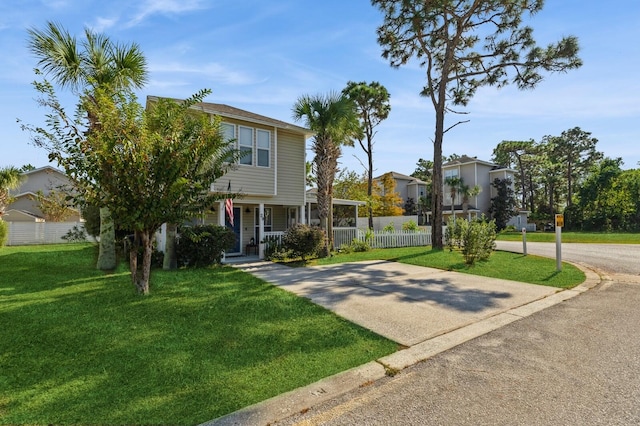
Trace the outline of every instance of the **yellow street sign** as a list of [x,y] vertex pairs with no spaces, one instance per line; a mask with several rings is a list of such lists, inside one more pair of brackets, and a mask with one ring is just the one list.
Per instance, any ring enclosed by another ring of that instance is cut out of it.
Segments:
[[556,214],[555,217],[556,227],[558,227],[562,228],[564,225],[564,216],[561,214]]

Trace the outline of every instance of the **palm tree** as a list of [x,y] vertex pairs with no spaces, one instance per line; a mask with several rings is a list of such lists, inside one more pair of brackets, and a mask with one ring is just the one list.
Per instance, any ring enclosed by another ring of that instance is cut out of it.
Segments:
[[[142,88],[148,79],[146,60],[137,44],[123,45],[112,42],[107,36],[95,33],[85,28],[85,39],[80,42],[62,27],[53,22],[48,22],[44,30],[28,29],[29,36],[28,47],[38,60],[38,66],[43,73],[52,77],[53,81],[63,88],[68,88],[79,95],[83,95],[84,90],[89,90],[89,98],[93,101],[92,94],[99,88],[117,91],[125,89]],[[97,265],[98,269],[107,270],[114,269],[116,265],[115,250],[115,233],[108,209],[101,208],[100,252]],[[98,124],[89,115],[90,131]]]
[[461,177],[455,176],[452,176],[445,178],[444,183],[449,186],[450,193],[451,199],[451,210],[452,218],[456,219],[455,218],[455,198],[457,193],[460,186],[463,181]]
[[23,176],[21,171],[14,167],[7,167],[0,169],[0,221],[7,207],[11,202],[12,198],[10,195],[9,191],[18,187],[22,180]]
[[463,217],[467,219],[468,207],[469,201],[471,197],[475,197],[481,192],[482,188],[478,185],[471,187],[467,185],[461,180],[458,188],[459,192],[462,196]]
[[317,188],[317,201],[320,223],[325,235],[325,244],[323,250],[325,256],[329,255],[333,243],[332,228],[332,211],[333,184],[338,167],[338,160],[341,154],[341,145],[353,145],[353,138],[358,135],[360,128],[358,118],[353,103],[344,95],[333,92],[325,96],[321,95],[310,96],[306,95],[300,97],[293,106],[293,116],[296,121],[304,119],[307,127],[316,133],[313,138],[312,149],[315,155],[313,162],[315,167]]

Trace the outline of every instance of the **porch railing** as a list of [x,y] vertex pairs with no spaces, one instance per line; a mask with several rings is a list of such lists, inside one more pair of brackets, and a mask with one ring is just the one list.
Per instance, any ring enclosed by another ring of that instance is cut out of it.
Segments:
[[264,232],[264,239],[263,241],[265,245],[264,248],[265,257],[269,258],[275,251],[279,250],[282,246],[284,231],[272,231],[270,232]]

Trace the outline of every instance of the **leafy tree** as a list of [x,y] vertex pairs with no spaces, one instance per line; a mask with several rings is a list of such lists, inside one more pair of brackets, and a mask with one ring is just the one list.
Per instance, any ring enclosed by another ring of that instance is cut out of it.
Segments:
[[533,193],[535,190],[532,183],[532,177],[533,169],[536,163],[537,152],[535,142],[532,138],[531,140],[525,141],[503,141],[499,143],[493,151],[493,161],[505,167],[514,168],[519,172],[517,176],[515,184],[520,188],[521,202],[521,207],[526,210],[530,209],[534,210],[533,201]]
[[68,195],[62,191],[51,190],[45,195],[41,190],[36,192],[34,199],[38,202],[39,209],[41,210],[46,221],[57,222],[63,222],[73,214],[73,211],[70,207],[68,200]]
[[417,206],[414,199],[411,197],[409,197],[404,204],[403,208],[405,216],[406,215],[415,215],[417,212]]
[[579,183],[582,178],[598,160],[602,159],[603,156],[601,152],[596,151],[597,139],[592,137],[590,132],[584,131],[577,127],[563,131],[559,137],[549,136],[545,136],[545,141],[549,146],[550,160],[562,168],[566,186],[566,203],[569,207],[572,203],[574,185],[577,181]]
[[[149,286],[153,236],[162,223],[179,223],[229,195],[209,192],[210,185],[227,171],[234,159],[234,153],[220,132],[218,121],[194,112],[190,107],[201,101],[210,91],[204,90],[179,104],[166,98],[153,103],[145,112],[131,92],[123,91],[116,95],[111,89],[98,88],[82,99],[81,110],[87,113],[71,120],[57,101],[51,85],[45,85],[49,97],[46,104],[52,108],[50,130],[40,129],[36,132],[41,138],[49,139],[50,156],[57,159],[74,182],[80,199],[91,205],[98,201],[110,211],[114,222],[123,228],[133,231],[134,236],[129,253],[132,282],[141,294],[148,294]],[[81,137],[89,125],[86,115],[91,115],[99,124],[85,138]]]
[[22,172],[18,169],[14,167],[7,167],[0,169],[0,221],[2,218],[8,205],[12,202],[13,198],[10,194],[10,191],[19,187],[23,177]]
[[331,211],[333,195],[333,185],[338,167],[338,160],[341,154],[341,145],[353,146],[353,138],[357,136],[360,130],[358,119],[353,102],[342,94],[332,93],[325,96],[321,95],[310,96],[302,95],[293,106],[293,116],[296,121],[304,119],[307,127],[316,133],[313,137],[312,148],[315,155],[313,161],[316,174],[318,211],[321,227],[325,235],[325,242],[322,255],[329,256],[333,244]]
[[[85,29],[84,34],[85,38],[80,42],[66,30],[54,22],[47,22],[45,29],[41,30],[33,28],[28,30],[29,37],[28,46],[32,53],[38,60],[38,66],[42,72],[63,88],[67,88],[80,95],[88,88],[88,100],[95,102],[93,90],[109,88],[115,91],[143,87],[148,77],[146,61],[138,45],[134,43],[129,45],[119,44],[112,41],[105,35],[95,33],[89,29]],[[98,270],[113,270],[116,265],[115,246],[114,241],[115,233],[109,212],[103,208],[100,213],[101,217],[100,251],[97,263]],[[99,124],[95,117],[89,116],[89,133]],[[98,200],[99,206],[104,207],[106,201]]]
[[425,182],[430,183],[431,182],[433,163],[431,160],[427,160],[420,158],[416,164],[416,168],[413,173],[409,175],[413,177],[421,180]]
[[515,194],[512,188],[512,181],[509,179],[502,179],[496,178],[491,184],[496,190],[496,196],[491,198],[491,205],[489,211],[493,220],[494,220],[497,231],[500,231],[505,228],[508,220],[516,214]]
[[386,173],[379,178],[379,183],[376,187],[376,194],[374,194],[375,204],[376,208],[374,212],[377,216],[399,216],[403,214],[403,210],[400,206],[403,201],[402,197],[396,192],[396,182],[391,173]]
[[372,4],[380,9],[384,16],[384,20],[377,30],[378,42],[383,48],[382,56],[389,60],[391,67],[400,67],[415,58],[426,71],[426,83],[421,94],[431,99],[435,112],[434,159],[433,177],[432,210],[434,215],[433,238],[435,248],[442,248],[442,208],[443,204],[442,147],[444,134],[461,121],[445,129],[445,112],[455,112],[451,106],[458,105],[466,106],[479,87],[488,86],[503,87],[510,83],[515,83],[520,90],[534,88],[542,79],[541,71],[560,72],[581,66],[581,60],[577,57],[578,43],[576,37],[566,37],[556,43],[543,48],[536,45],[531,28],[522,24],[522,16],[526,13],[533,15],[543,8],[543,0],[536,0],[524,2],[507,0],[444,0],[435,2],[418,0],[372,0]]
[[335,177],[333,188],[333,194],[335,198],[354,200],[363,201],[367,201],[367,191],[366,176],[358,175],[355,171],[351,171],[346,169],[341,169]]
[[305,178],[306,186],[311,187],[315,185],[316,183],[316,179],[314,173],[313,167],[313,163],[306,160],[305,165]]
[[[353,101],[361,124],[362,132],[357,138],[360,145],[367,156],[367,196],[371,199],[373,192],[373,140],[376,133],[375,128],[384,120],[388,117],[391,107],[389,101],[390,96],[386,88],[377,82],[372,82],[368,84],[365,82],[356,83],[349,80],[346,87],[343,91],[343,94]],[[369,203],[368,207],[369,229],[373,229],[373,208]]]
[[596,231],[633,231],[639,229],[640,207],[640,170],[629,170],[625,171],[621,170],[622,158],[605,158],[594,167],[577,192],[577,202],[565,210],[566,219],[571,219],[567,224],[574,228]]

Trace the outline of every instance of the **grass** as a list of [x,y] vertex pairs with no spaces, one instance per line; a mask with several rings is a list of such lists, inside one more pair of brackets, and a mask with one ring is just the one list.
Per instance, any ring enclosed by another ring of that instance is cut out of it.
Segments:
[[[572,232],[568,232],[562,231],[562,243],[595,243],[630,244],[640,244],[640,233],[624,233]],[[555,232],[527,232],[527,242],[555,242]],[[521,232],[501,232],[496,239],[504,241],[522,241],[522,236]]]
[[342,319],[322,308],[233,268],[223,267],[195,270],[153,271],[150,296],[137,296],[125,268],[106,275],[94,269],[95,250],[92,245],[71,245],[0,248],[0,410],[0,424],[198,424],[393,352],[398,349],[396,344]]
[[313,264],[321,265],[369,260],[385,260],[435,268],[470,274],[562,288],[570,288],[582,283],[585,279],[584,273],[572,265],[564,262],[562,272],[557,272],[555,260],[531,255],[525,256],[520,254],[500,251],[494,252],[488,261],[479,262],[470,267],[464,263],[463,257],[458,251],[438,250],[422,247],[409,247],[407,248],[383,249],[376,249],[365,252],[345,254],[338,254],[328,258],[314,260]]

